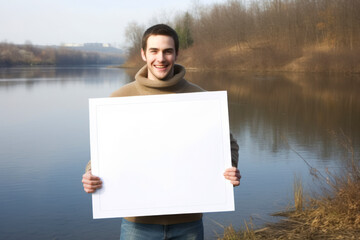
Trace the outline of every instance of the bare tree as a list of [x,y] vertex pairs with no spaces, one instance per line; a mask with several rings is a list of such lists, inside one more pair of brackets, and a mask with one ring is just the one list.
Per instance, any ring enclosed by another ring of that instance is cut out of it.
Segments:
[[138,55],[142,45],[142,37],[145,27],[135,22],[130,22],[127,26],[125,30],[125,34],[127,42],[128,46],[129,44],[128,52],[129,56]]

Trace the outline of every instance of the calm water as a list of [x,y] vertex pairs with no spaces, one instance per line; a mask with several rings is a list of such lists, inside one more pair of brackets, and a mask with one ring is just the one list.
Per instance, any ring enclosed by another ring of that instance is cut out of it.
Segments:
[[[113,91],[132,80],[133,73],[121,69],[109,69],[101,67],[90,68],[22,68],[0,69],[0,184],[0,239],[119,239],[121,219],[92,220],[91,197],[83,192],[81,180],[85,165],[89,159],[88,98],[106,97]],[[240,154],[239,167],[243,176],[241,186],[235,189],[236,212],[210,213],[204,215],[206,239],[212,239],[222,232],[221,225],[233,224],[237,229],[252,217],[254,223],[259,226],[266,221],[278,220],[268,214],[284,209],[292,201],[292,187],[294,175],[302,177],[305,186],[308,190],[313,184],[307,165],[293,152],[286,147],[285,140],[304,157],[312,166],[322,170],[326,168],[337,170],[343,155],[343,150],[332,136],[331,131],[342,131],[351,138],[357,152],[360,144],[360,97],[358,93],[360,89],[360,76],[305,74],[271,74],[195,72],[188,72],[187,78],[208,90],[228,90],[231,130],[240,145]]]

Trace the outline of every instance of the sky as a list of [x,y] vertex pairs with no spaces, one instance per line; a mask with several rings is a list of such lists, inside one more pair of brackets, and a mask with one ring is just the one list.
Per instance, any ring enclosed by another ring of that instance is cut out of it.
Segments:
[[202,5],[209,5],[215,3],[223,3],[227,0],[126,0],[0,0],[0,42],[5,42],[19,44],[30,42],[35,45],[59,45],[67,43],[73,43],[77,44],[86,43],[109,43],[118,47],[126,47],[126,39],[124,35],[126,26],[131,22],[136,22],[144,25],[148,27],[154,24],[173,19],[174,14],[192,10],[195,3]]

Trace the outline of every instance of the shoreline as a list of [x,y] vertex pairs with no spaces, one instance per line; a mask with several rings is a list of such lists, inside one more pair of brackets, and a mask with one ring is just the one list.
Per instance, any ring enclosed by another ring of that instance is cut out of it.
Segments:
[[[216,71],[220,72],[227,71],[258,72],[275,72],[298,73],[333,73],[356,74],[360,74],[360,49],[336,49],[330,46],[322,45],[309,46],[297,49],[292,52],[263,43],[256,48],[252,48],[245,44],[235,47],[225,47],[211,51],[207,51],[207,49],[201,46],[193,46],[189,48],[181,50],[178,58],[177,63],[184,66],[188,71]],[[144,66],[143,61],[138,55],[130,55],[120,67],[123,68],[135,68]]]
[[[347,156],[344,160],[342,167],[342,171],[336,173],[326,170],[326,174],[322,174],[316,169],[308,165],[310,173],[314,178],[315,183],[322,187],[316,194],[308,195],[304,193],[301,179],[294,177],[293,190],[294,202],[290,208],[281,212],[273,213],[272,216],[285,217],[274,223],[265,223],[261,228],[254,228],[252,222],[248,223],[245,220],[245,229],[241,229],[237,231],[231,226],[224,229],[223,240],[241,240],[302,239],[360,239],[360,158],[356,156],[353,148],[351,139],[341,133],[334,136],[347,152]],[[289,146],[292,151],[297,152]],[[307,161],[300,156],[305,162]]]
[[[250,72],[259,73],[324,73],[345,74],[353,74],[357,75],[360,74],[360,70],[356,71],[322,71],[318,70],[318,71],[302,69],[304,70],[299,70],[277,69],[255,69],[233,68],[225,68],[219,69],[215,68],[193,67],[185,67],[186,71],[191,72],[221,72],[237,72],[252,73]],[[140,67],[135,65],[133,66],[125,66],[121,65],[117,66],[116,65],[114,66],[107,66],[110,68],[132,69],[139,69]],[[182,65],[184,64],[178,63]]]

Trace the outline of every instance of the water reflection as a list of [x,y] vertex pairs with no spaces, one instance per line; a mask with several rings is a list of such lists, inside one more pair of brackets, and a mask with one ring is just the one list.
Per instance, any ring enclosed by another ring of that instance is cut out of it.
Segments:
[[284,136],[289,141],[301,146],[305,146],[311,151],[317,151],[322,160],[328,159],[334,154],[339,153],[340,149],[338,144],[331,137],[330,131],[342,131],[352,139],[354,146],[359,146],[360,142],[360,116],[360,96],[357,92],[360,88],[360,78],[357,74],[352,76],[319,74],[262,74],[229,72],[225,73],[197,72],[190,72],[188,78],[209,90],[227,90],[229,94],[231,126],[238,136],[245,134],[244,129],[249,128],[253,138],[259,139],[268,144],[267,148],[275,153],[284,146]]
[[31,88],[39,84],[56,84],[66,85],[69,81],[70,83],[83,81],[86,84],[102,84],[107,81],[123,81],[130,82],[133,78],[128,74],[115,68],[109,68],[105,67],[81,67],[83,68],[75,67],[29,67],[7,68],[0,68],[0,87],[4,88],[8,88],[19,85],[24,85],[28,88]]

